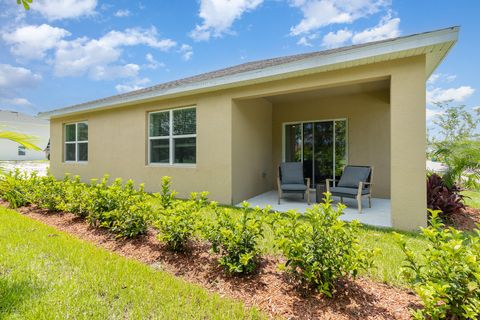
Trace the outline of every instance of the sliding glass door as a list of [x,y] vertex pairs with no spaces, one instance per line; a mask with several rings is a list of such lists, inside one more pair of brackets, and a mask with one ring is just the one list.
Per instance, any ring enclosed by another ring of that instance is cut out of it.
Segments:
[[315,121],[286,124],[284,128],[284,158],[286,162],[303,162],[304,166],[304,176],[310,178],[313,187],[319,183],[325,183],[325,179],[339,178],[343,168],[347,163],[347,124],[346,120],[330,120],[328,121]]

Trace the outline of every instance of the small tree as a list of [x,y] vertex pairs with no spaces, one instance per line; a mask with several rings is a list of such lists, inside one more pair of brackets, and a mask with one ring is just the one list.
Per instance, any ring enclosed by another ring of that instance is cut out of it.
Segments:
[[439,140],[435,143],[453,143],[464,140],[468,140],[480,137],[477,131],[476,131],[480,122],[479,111],[473,112],[466,110],[466,105],[455,106],[451,106],[450,101],[444,102],[436,103],[437,107],[441,109],[442,113],[439,114],[434,121],[434,124],[439,128]]
[[451,189],[455,184],[461,185],[467,170],[469,187],[478,187],[478,181],[480,178],[480,136],[478,132],[478,127],[480,123],[479,110],[475,112],[467,111],[464,105],[458,106],[450,106],[448,102],[444,102],[436,105],[443,111],[434,122],[438,129],[438,137],[432,137],[429,131],[429,156],[447,165],[448,169],[443,178],[445,184]]

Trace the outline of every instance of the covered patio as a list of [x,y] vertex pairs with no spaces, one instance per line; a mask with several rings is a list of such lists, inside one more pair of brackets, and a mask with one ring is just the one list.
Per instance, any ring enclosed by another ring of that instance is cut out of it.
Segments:
[[[344,211],[341,217],[342,220],[347,221],[357,220],[363,224],[379,227],[392,227],[391,216],[390,203],[389,199],[372,198],[372,207],[364,206],[362,213],[358,213],[356,200],[354,199],[345,198],[343,202],[347,207]],[[282,199],[280,206],[278,203],[278,196],[277,191],[273,190],[248,199],[247,201],[253,207],[257,206],[263,208],[270,206],[274,211],[283,212],[291,210],[295,210],[303,213],[314,205],[315,201],[315,192],[311,192],[312,205],[308,205],[305,200],[301,198],[298,194],[289,195]],[[339,197],[334,197],[332,198],[334,206],[339,203]],[[236,205],[240,206],[241,204]]]
[[[310,180],[311,202],[315,203],[317,186],[325,191],[326,179],[340,179],[345,165],[356,165],[372,167],[372,208],[368,207],[366,197],[364,201],[362,214],[358,212],[356,200],[347,198],[343,201],[347,206],[342,217],[346,221],[357,220],[365,224],[382,227],[392,227],[391,204],[391,158],[390,95],[391,83],[389,77],[380,77],[306,90],[277,94],[234,101],[233,109],[236,120],[233,125],[234,164],[233,171],[233,203],[238,204],[245,200],[253,206],[265,207],[270,205],[274,211],[284,212],[292,209],[303,213],[309,207],[299,194],[287,194],[278,205],[277,181],[279,164],[283,162],[302,162],[304,177]],[[340,199],[334,196],[333,200],[338,203]],[[243,156],[245,161],[236,161]]]

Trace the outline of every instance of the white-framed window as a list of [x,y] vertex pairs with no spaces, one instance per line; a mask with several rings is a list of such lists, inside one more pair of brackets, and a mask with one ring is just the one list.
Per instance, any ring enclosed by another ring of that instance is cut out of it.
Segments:
[[25,156],[26,154],[26,147],[22,145],[19,145],[18,148],[18,156]]
[[88,162],[88,121],[80,121],[82,122],[68,123],[64,125],[64,162]]
[[167,164],[171,165],[192,164],[196,164],[196,107],[182,108],[152,112],[148,113],[148,164]]

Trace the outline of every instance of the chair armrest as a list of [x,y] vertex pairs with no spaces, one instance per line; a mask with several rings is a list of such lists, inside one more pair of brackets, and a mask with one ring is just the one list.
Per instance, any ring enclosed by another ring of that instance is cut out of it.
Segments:
[[333,182],[331,183],[336,182],[340,180],[335,179],[327,179],[325,180],[326,182],[326,192],[330,193],[330,183]]
[[367,189],[368,187],[368,192],[371,193],[372,191],[372,187],[374,184],[370,182],[365,182],[364,185]]
[[358,187],[357,196],[361,197],[363,188],[364,186],[364,182],[360,181],[358,185]]
[[310,178],[305,178],[305,181],[307,188],[310,188]]
[[333,182],[337,182],[340,180],[338,179],[326,179],[326,183]]

